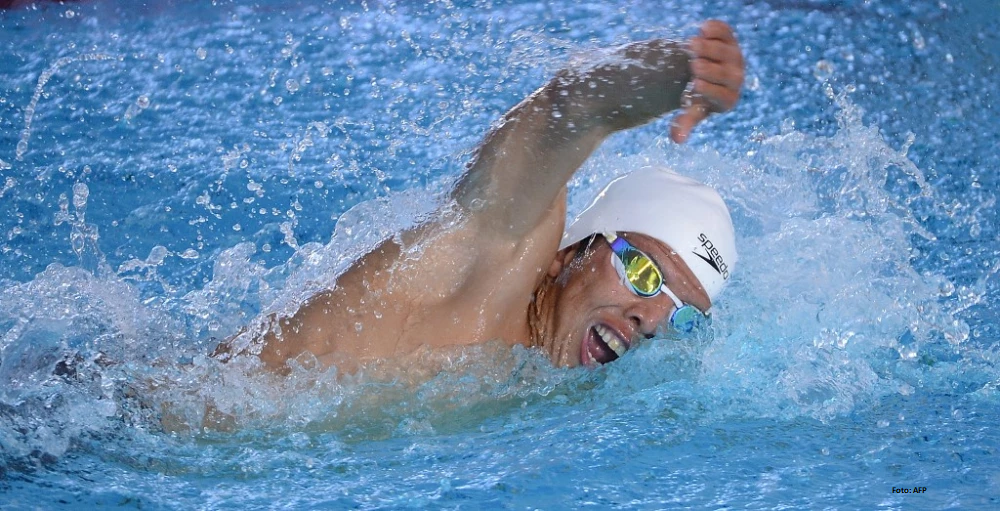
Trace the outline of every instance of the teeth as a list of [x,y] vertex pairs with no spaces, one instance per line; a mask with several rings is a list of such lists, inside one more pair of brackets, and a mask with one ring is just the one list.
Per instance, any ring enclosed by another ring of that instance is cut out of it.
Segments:
[[590,365],[600,365],[590,352],[589,353],[589,349],[587,352],[587,356],[589,360]]
[[599,325],[594,328],[601,338],[619,357],[624,355],[628,349],[618,338],[617,336],[602,326]]

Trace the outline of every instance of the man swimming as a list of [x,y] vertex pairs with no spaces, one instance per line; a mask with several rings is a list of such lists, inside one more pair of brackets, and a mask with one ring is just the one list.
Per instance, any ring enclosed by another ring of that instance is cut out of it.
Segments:
[[568,180],[605,138],[683,107],[670,130],[673,141],[684,142],[695,125],[714,112],[728,111],[737,102],[745,71],[741,51],[729,25],[709,20],[687,45],[660,39],[630,44],[588,67],[567,68],[507,113],[486,137],[453,192],[454,206],[428,222],[381,243],[338,278],[334,288],[315,295],[289,317],[275,318],[260,338],[225,343],[216,354],[221,357],[247,352],[258,355],[268,368],[281,372],[290,359],[313,358],[322,365],[349,369],[365,362],[410,354],[422,346],[433,348],[467,345],[493,340],[539,348],[560,366],[596,366],[616,359],[665,324],[682,331],[694,328],[707,317],[712,301],[729,277],[736,259],[733,229],[727,208],[716,192],[701,184],[659,168],[640,169],[612,182],[564,233]]

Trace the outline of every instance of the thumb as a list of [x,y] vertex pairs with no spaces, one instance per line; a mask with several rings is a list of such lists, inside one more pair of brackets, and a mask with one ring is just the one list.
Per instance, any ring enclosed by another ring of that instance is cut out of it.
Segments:
[[695,125],[708,117],[708,111],[703,105],[696,102],[687,107],[676,117],[672,123],[670,136],[673,141],[677,143],[682,143],[686,142]]

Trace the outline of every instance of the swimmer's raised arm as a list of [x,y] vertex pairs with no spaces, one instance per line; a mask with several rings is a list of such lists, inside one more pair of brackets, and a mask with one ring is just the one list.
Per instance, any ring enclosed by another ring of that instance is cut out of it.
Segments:
[[615,132],[638,126],[681,107],[688,84],[692,84],[690,101],[672,125],[671,136],[677,142],[685,141],[693,127],[712,113],[729,110],[736,104],[743,79],[742,54],[730,27],[723,22],[709,21],[702,26],[701,33],[687,44],[665,40],[652,40],[629,44],[610,53],[597,54],[593,62],[568,68],[508,112],[500,124],[488,134],[455,192],[458,202],[480,219],[480,227],[517,239],[527,234],[547,212],[571,176],[604,139]]

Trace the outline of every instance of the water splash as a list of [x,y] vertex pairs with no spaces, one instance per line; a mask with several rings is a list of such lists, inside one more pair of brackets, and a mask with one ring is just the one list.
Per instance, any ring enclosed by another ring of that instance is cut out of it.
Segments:
[[57,60],[40,74],[32,97],[24,112],[25,120],[20,139],[16,145],[15,156],[18,161],[22,161],[28,149],[28,144],[30,137],[33,118],[40,99],[49,80],[63,67],[73,63],[80,62],[114,60],[118,57],[97,53],[85,54],[73,57],[64,57]]
[[[838,106],[838,131],[830,137],[810,135],[787,126],[779,135],[763,139],[750,160],[738,163],[708,160],[710,167],[723,167],[708,173],[710,181],[719,179],[733,206],[740,239],[741,266],[718,315],[723,319],[715,341],[703,359],[706,392],[722,405],[718,412],[783,417],[804,415],[826,420],[849,413],[888,394],[908,392],[922,383],[896,375],[897,367],[930,366],[943,341],[958,346],[968,338],[968,326],[941,299],[940,289],[950,285],[944,274],[920,273],[913,267],[914,248],[911,235],[934,241],[935,237],[914,216],[915,205],[936,204],[937,198],[920,171],[906,156],[912,138],[899,151],[890,147],[875,128],[864,124],[861,109],[848,100],[849,89],[832,97]],[[891,173],[907,178],[912,186],[888,186]]]

